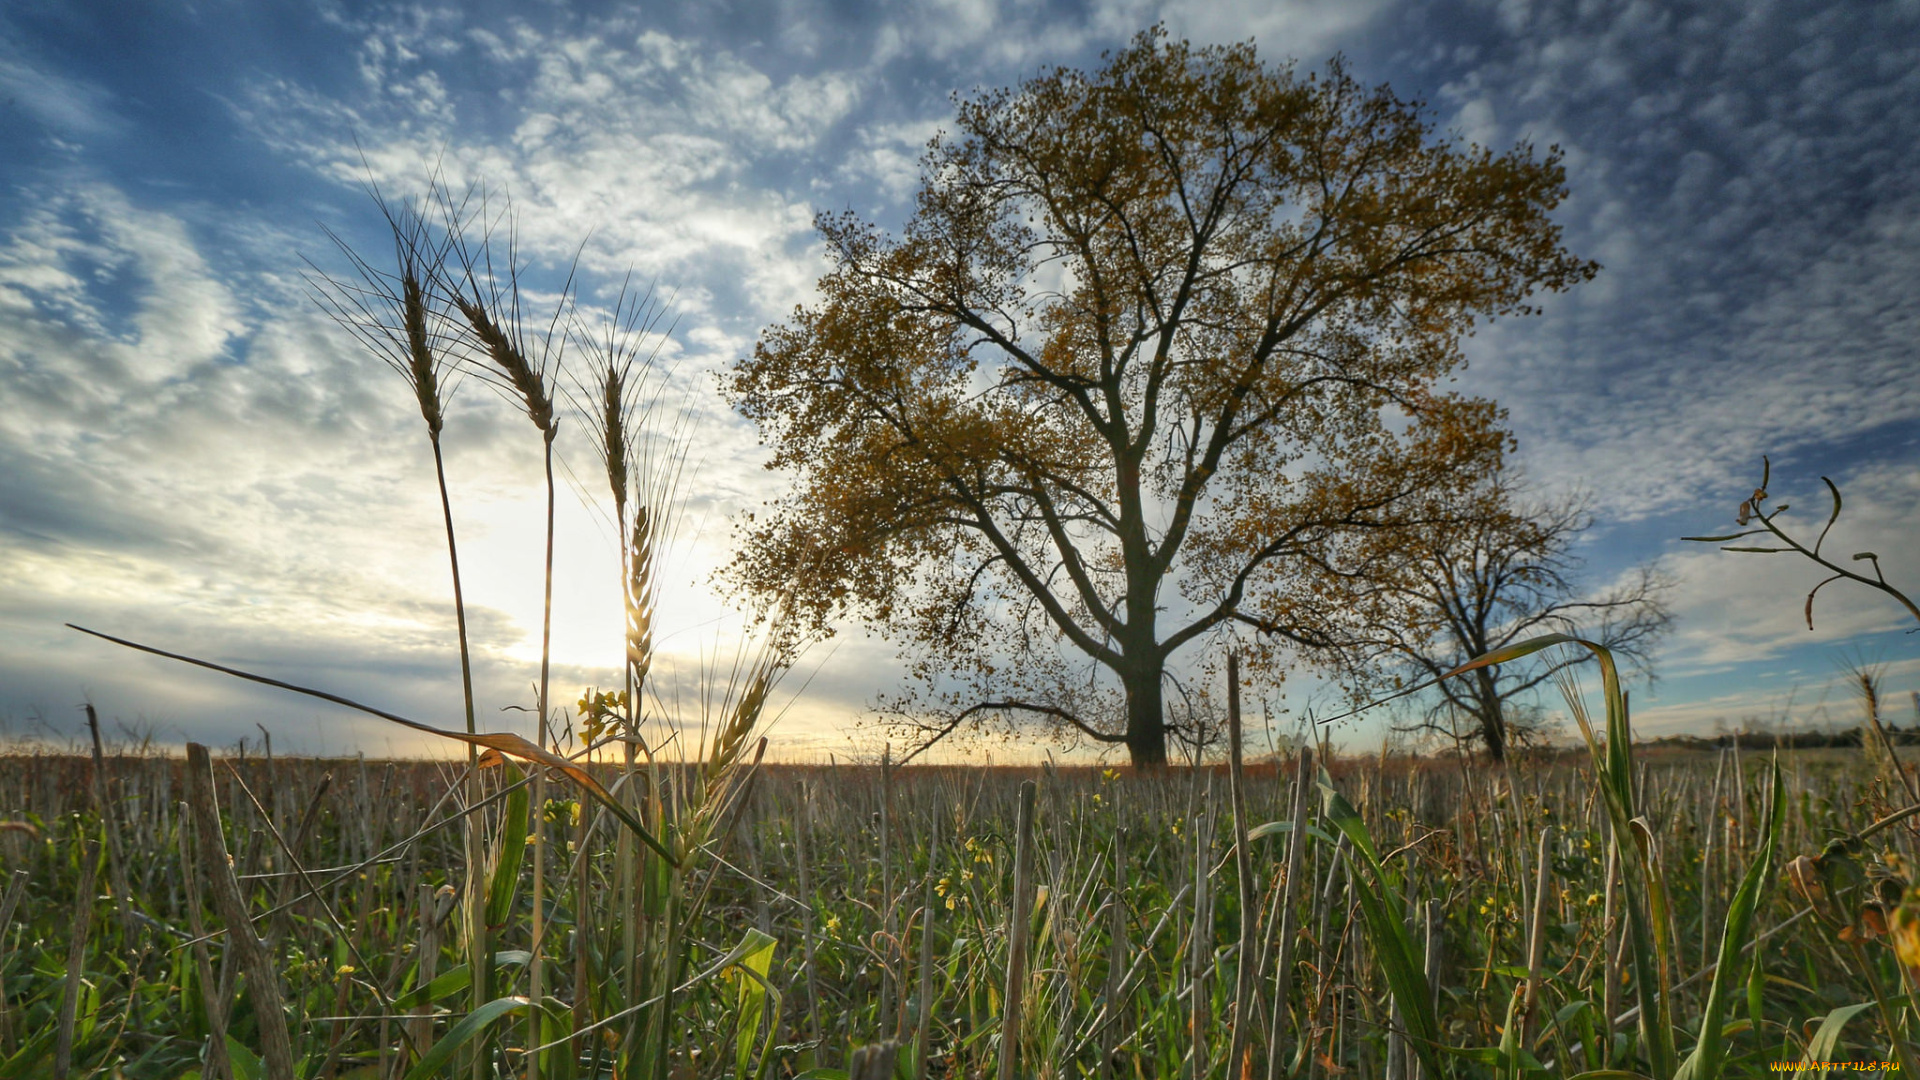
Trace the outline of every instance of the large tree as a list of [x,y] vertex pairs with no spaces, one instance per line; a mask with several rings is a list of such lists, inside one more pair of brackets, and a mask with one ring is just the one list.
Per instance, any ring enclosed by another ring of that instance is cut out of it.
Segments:
[[[794,489],[746,526],[733,578],[817,633],[855,617],[897,643],[955,721],[988,708],[1027,710],[1128,748],[1136,765],[1167,760],[1164,681],[1175,653],[1205,638],[1253,626],[1270,642],[1322,645],[1323,629],[1300,619],[1304,564],[1337,565],[1355,536],[1402,527],[1424,494],[1496,467],[1507,442],[1492,403],[1443,392],[1439,384],[1461,365],[1460,340],[1479,319],[1524,311],[1530,293],[1567,288],[1596,269],[1566,252],[1548,214],[1565,192],[1558,156],[1522,145],[1504,155],[1435,138],[1420,107],[1353,81],[1338,61],[1305,76],[1260,64],[1251,45],[1194,49],[1150,29],[1091,75],[1067,69],[960,102],[955,132],[930,142],[913,214],[897,237],[847,212],[817,219],[830,264],[815,302],[766,332],[726,385],[735,407],[758,424]],[[1124,715],[1085,715],[1060,699],[1062,650],[1124,704]]]

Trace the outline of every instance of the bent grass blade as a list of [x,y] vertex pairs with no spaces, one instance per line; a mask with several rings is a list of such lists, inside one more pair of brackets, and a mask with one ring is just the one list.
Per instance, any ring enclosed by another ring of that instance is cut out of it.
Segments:
[[470,734],[441,729],[363,704],[341,696],[152,647],[68,623],[69,628],[125,647],[215,671],[238,678],[324,700],[378,717],[414,730],[488,749],[559,770],[586,791],[670,865],[679,866],[679,860],[625,807],[580,765],[544,749],[516,733],[490,733]]
[[1572,635],[1556,633],[1537,637],[1474,658],[1441,676],[1436,682],[1474,670],[1514,660],[1562,644],[1578,645],[1592,652],[1601,669],[1606,713],[1606,745],[1600,746],[1581,700],[1570,684],[1563,683],[1569,705],[1590,752],[1612,828],[1613,843],[1619,852],[1633,969],[1632,982],[1639,1000],[1642,1041],[1655,1074],[1671,1078],[1680,1067],[1673,1034],[1671,995],[1667,990],[1664,944],[1669,938],[1666,920],[1670,912],[1647,847],[1635,840],[1639,828],[1634,802],[1631,742],[1625,699],[1614,659],[1606,647]]

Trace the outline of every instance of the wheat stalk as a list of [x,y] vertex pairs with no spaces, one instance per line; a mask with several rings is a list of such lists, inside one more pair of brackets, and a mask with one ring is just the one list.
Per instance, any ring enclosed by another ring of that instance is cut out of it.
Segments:
[[[622,284],[611,315],[599,332],[588,332],[574,320],[567,331],[589,358],[587,382],[575,375],[567,392],[604,469],[614,504],[614,522],[620,550],[625,617],[627,737],[637,737],[635,710],[652,662],[656,568],[661,544],[660,523],[672,519],[672,503],[684,454],[678,423],[663,438],[651,422],[658,410],[665,373],[659,364],[661,348],[672,327],[660,328],[666,305],[656,302],[652,288],[636,295],[630,278]],[[641,346],[651,338],[652,347],[643,354]],[[636,503],[629,526],[629,502]]]
[[[314,268],[317,279],[309,277],[316,301],[408,382],[429,431],[445,528],[454,594],[466,732],[471,739],[477,732],[470,646],[461,573],[441,441],[450,387],[442,375],[451,334],[442,306],[433,302],[435,284],[444,278],[449,257],[457,249],[466,200],[456,204],[451,193],[431,179],[427,198],[393,206],[370,184],[369,189],[394,238],[397,275],[378,272],[338,236],[328,233],[356,270],[362,284],[352,287]],[[482,971],[492,953],[489,930],[479,910],[485,840],[478,817],[464,817],[465,887],[461,897],[469,970]],[[469,805],[480,802],[477,748],[469,741],[466,793]],[[445,214],[446,227],[436,240],[426,220],[425,205],[436,200]],[[486,1000],[485,980],[475,979],[471,1001],[476,1007]],[[474,1054],[471,1074],[478,1079],[484,1055]]]
[[[446,291],[480,349],[522,404],[542,437],[547,500],[541,657],[536,707],[536,743],[541,750],[546,750],[549,728],[555,503],[553,455],[558,426],[548,385],[548,374],[562,364],[566,335],[556,332],[562,318],[570,309],[578,252],[544,334],[540,336],[537,362],[529,356],[521,316],[520,265],[509,208],[504,286],[494,268],[491,224],[475,249],[469,247],[457,220],[450,218],[451,252],[458,261],[463,282],[448,284]],[[533,816],[533,885],[532,954],[528,967],[530,997],[537,1002],[544,1000],[544,955],[546,880],[545,770],[535,769],[533,797],[538,812]],[[528,1046],[541,1043],[539,1009],[528,1009]],[[540,1080],[541,1059],[531,1053],[527,1059],[527,1080]]]
[[708,777],[722,776],[738,764],[749,737],[760,721],[769,695],[784,668],[777,651],[766,647],[751,666],[739,697],[728,712],[726,721],[716,734],[708,761]]

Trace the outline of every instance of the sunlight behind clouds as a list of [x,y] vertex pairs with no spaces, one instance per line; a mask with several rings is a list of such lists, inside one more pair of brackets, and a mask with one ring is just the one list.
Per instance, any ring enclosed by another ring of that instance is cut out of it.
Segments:
[[[1829,585],[1809,634],[1799,613],[1817,568],[1678,545],[1676,536],[1723,525],[1768,452],[1799,523],[1821,516],[1825,470],[1849,498],[1835,544],[1879,550],[1890,579],[1920,586],[1920,473],[1920,203],[1902,182],[1920,168],[1920,22],[1911,6],[1584,3],[1103,0],[1079,7],[1018,0],[934,0],[913,6],[765,0],[723,10],[695,5],[615,12],[385,3],[215,22],[188,10],[153,15],[119,53],[0,16],[0,132],[17,151],[0,178],[0,626],[19,647],[0,714],[70,704],[84,682],[113,713],[164,712],[184,731],[246,732],[251,710],[288,705],[66,640],[69,618],[355,686],[445,723],[458,684],[448,575],[429,452],[403,387],[313,310],[300,279],[303,255],[338,268],[316,218],[372,254],[385,250],[365,188],[416,194],[436,168],[454,191],[483,187],[495,226],[507,206],[533,290],[547,304],[573,262],[588,325],[628,277],[671,298],[673,391],[698,435],[680,547],[666,580],[673,664],[687,670],[738,641],[740,617],[707,580],[731,554],[731,520],[779,491],[752,430],[714,394],[715,378],[812,293],[824,263],[812,220],[846,208],[895,231],[909,214],[927,139],[952,125],[953,95],[1012,84],[1056,64],[1087,69],[1153,21],[1200,44],[1255,40],[1263,60],[1315,70],[1341,52],[1358,79],[1430,101],[1437,128],[1501,151],[1519,141],[1562,147],[1570,192],[1559,213],[1571,249],[1607,267],[1594,282],[1542,302],[1545,315],[1482,327],[1461,385],[1509,408],[1523,466],[1549,490],[1591,489],[1604,524],[1587,550],[1598,580],[1662,552],[1684,580],[1663,683],[1647,706],[1674,729],[1752,713],[1829,678],[1818,651],[1901,638],[1901,612],[1865,590]],[[455,400],[446,441],[487,701],[524,704],[538,658],[541,497],[537,439],[514,407],[471,379]],[[569,415],[562,430],[555,700],[568,700],[619,663],[612,539],[590,455]],[[850,627],[788,683],[812,682],[784,725],[787,747],[845,751],[843,727],[895,679],[891,651]],[[300,723],[360,734],[359,722],[302,711]]]

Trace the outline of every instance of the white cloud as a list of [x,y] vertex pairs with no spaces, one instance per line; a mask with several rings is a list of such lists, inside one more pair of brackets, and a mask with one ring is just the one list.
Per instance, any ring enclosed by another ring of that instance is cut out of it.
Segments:
[[1669,512],[1734,489],[1762,452],[1821,446],[1920,420],[1919,302],[1908,285],[1920,272],[1920,201],[1886,179],[1920,166],[1909,132],[1920,118],[1920,45],[1909,14],[1726,4],[1683,16],[1654,4],[1543,4],[1499,8],[1512,37],[1489,44],[1487,60],[1445,85],[1454,128],[1497,147],[1524,138],[1566,146],[1570,196],[1561,213],[1572,248],[1605,264],[1598,281],[1547,302],[1548,317],[1494,326],[1475,341],[1469,386],[1493,392],[1510,407],[1534,472],[1557,483],[1586,479],[1614,514],[1628,518]]
[[1252,39],[1270,63],[1295,58],[1312,67],[1357,43],[1359,34],[1390,6],[1385,0],[1102,0],[1084,12],[1067,15],[1049,5],[1018,0],[933,0],[901,11],[876,33],[875,67],[915,56],[960,65],[969,81],[959,89],[1015,81],[1057,64],[1084,66],[1098,50],[1121,47],[1144,28],[1163,22],[1171,35],[1202,45],[1238,43]]
[[1135,27],[1163,19],[1174,35],[1209,43],[1230,43],[1253,39],[1270,63],[1292,56],[1313,67],[1334,53],[1351,49],[1359,34],[1390,5],[1383,0],[1293,0],[1277,3],[1243,0],[1236,2],[1210,2],[1206,0],[1174,0],[1157,5],[1121,3],[1114,8],[1128,12]]
[[[117,188],[70,177],[55,190],[37,193],[19,227],[0,246],[0,295],[15,315],[0,325],[0,363],[5,363],[16,400],[34,405],[0,417],[0,426],[44,449],[94,442],[108,432],[125,431],[133,419],[162,419],[186,380],[217,365],[229,343],[242,329],[238,303],[227,285],[209,271],[176,218],[134,208]],[[105,290],[123,290],[135,298],[116,310],[101,304],[96,295]]]
[[[677,283],[686,315],[711,294],[733,314],[752,319],[782,310],[809,287],[816,269],[799,255],[811,241],[812,208],[757,172],[809,153],[860,101],[861,76],[832,70],[775,79],[730,52],[612,20],[574,33],[543,33],[516,23],[503,35],[473,33],[477,46],[445,54],[398,45],[381,45],[363,97],[337,102],[276,83],[259,87],[241,114],[263,137],[345,184],[371,179],[391,191],[417,188],[433,161],[455,188],[479,180],[512,198],[523,248],[540,259],[565,260],[583,237],[592,237],[581,257],[585,270],[616,277],[627,269]],[[435,65],[462,70],[462,78],[505,87],[486,102],[451,101],[430,116],[417,108],[414,86],[425,75],[448,79]],[[484,106],[511,118],[503,125],[457,119]]]
[[920,180],[920,160],[932,138],[941,131],[951,129],[951,117],[943,115],[910,121],[863,126],[859,131],[860,153],[849,155],[838,171],[840,180],[874,185],[889,199],[898,204],[908,203],[918,189]]
[[1920,722],[1920,702],[1912,696],[1920,682],[1920,659],[1885,663],[1844,657],[1807,669],[1784,669],[1750,681],[1737,689],[1669,704],[1636,705],[1633,716],[1635,738],[1653,738],[1677,734],[1699,734],[1746,729],[1787,732],[1853,728],[1866,722],[1866,714],[1857,674],[1863,668],[1876,676],[1879,716],[1883,724],[1908,727]]
[[[1812,643],[1838,644],[1861,635],[1920,626],[1895,600],[1868,586],[1841,579],[1823,587],[1815,599],[1813,631],[1805,621],[1805,595],[1831,574],[1797,553],[1745,554],[1702,545],[1671,558],[1683,584],[1675,603],[1680,625],[1671,649],[1670,674],[1731,670],[1735,665],[1771,662],[1796,647]],[[1842,511],[1820,552],[1836,565],[1871,577],[1870,563],[1852,561],[1853,553],[1875,551],[1886,580],[1910,596],[1920,596],[1920,546],[1914,543],[1920,497],[1920,471],[1896,464],[1878,464],[1835,479],[1843,495]],[[1776,471],[1770,506],[1789,505],[1789,511],[1775,520],[1794,539],[1812,548],[1832,508],[1830,495],[1817,478]],[[1763,534],[1738,541],[1739,546],[1782,546]],[[1735,507],[1727,506],[1718,520],[1729,523]],[[1732,502],[1751,492],[1750,488],[1732,495]]]
[[51,71],[20,53],[4,35],[0,35],[0,99],[9,107],[17,107],[54,132],[69,138],[88,138],[108,135],[124,129],[125,123],[112,108],[110,95],[98,85]]

